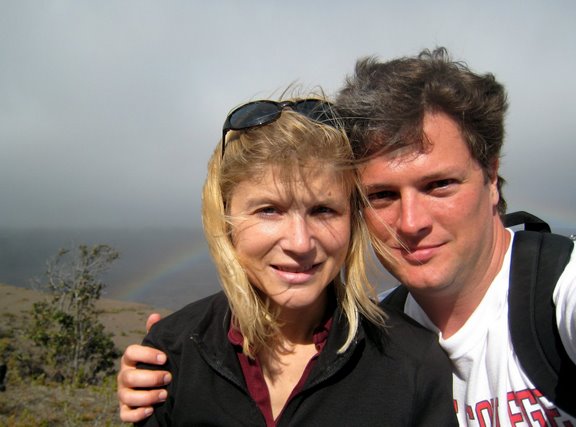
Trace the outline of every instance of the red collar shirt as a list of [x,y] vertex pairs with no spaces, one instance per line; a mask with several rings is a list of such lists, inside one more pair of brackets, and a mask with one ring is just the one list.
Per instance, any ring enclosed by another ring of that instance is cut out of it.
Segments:
[[[273,418],[269,392],[263,375],[261,366],[258,360],[247,357],[242,351],[243,336],[239,331],[230,327],[228,334],[228,340],[234,345],[238,359],[240,363],[249,393],[252,398],[256,403],[265,418],[267,427],[272,427],[276,426],[276,420]],[[332,317],[329,317],[324,323],[320,325],[314,330],[313,339],[317,352],[310,360],[304,370],[303,374],[288,398],[286,405],[302,389],[311,371],[326,343],[332,323]],[[281,419],[282,411],[277,419]]]

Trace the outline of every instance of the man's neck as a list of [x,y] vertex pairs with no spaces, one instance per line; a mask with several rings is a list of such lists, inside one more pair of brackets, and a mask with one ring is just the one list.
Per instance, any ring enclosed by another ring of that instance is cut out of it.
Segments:
[[478,307],[492,283],[500,271],[511,240],[511,234],[500,224],[496,228],[494,241],[486,268],[479,268],[476,276],[470,279],[470,283],[457,288],[459,292],[441,291],[434,293],[420,293],[416,290],[410,292],[428,317],[442,333],[442,337],[446,339],[455,334],[466,322]]

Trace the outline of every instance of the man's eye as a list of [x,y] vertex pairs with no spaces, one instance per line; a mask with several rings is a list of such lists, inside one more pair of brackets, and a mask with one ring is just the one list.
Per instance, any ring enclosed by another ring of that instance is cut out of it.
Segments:
[[448,187],[456,182],[452,179],[441,179],[443,180],[438,180],[433,182],[428,185],[428,189],[430,190],[441,189]]
[[369,201],[388,200],[390,200],[396,197],[397,193],[390,191],[378,191],[368,194],[368,197],[367,195]]

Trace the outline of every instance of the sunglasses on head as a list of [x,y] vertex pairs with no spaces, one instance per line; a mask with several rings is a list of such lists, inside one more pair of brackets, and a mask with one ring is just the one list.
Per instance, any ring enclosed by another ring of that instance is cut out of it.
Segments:
[[231,130],[245,130],[251,128],[270,124],[279,118],[284,108],[288,108],[312,120],[322,124],[326,124],[338,128],[338,118],[331,103],[318,99],[309,98],[296,101],[286,101],[278,102],[270,100],[260,100],[247,103],[236,108],[229,113],[223,126],[222,145],[222,156],[224,156],[225,148],[225,136]]

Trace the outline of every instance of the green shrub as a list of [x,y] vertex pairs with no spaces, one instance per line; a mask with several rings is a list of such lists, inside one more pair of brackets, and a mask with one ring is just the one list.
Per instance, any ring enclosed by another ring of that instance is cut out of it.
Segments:
[[[98,245],[91,247],[82,244],[75,252],[61,250],[53,261],[49,261],[46,276],[46,282],[41,285],[49,296],[48,300],[33,304],[32,319],[28,329],[28,335],[37,348],[35,352],[37,363],[26,361],[31,374],[35,376],[43,376],[55,381],[78,385],[95,384],[114,371],[115,361],[119,356],[119,352],[114,345],[111,334],[106,332],[98,317],[94,303],[100,298],[104,285],[98,278],[120,255],[108,245]],[[40,366],[43,372],[39,375],[37,370]]]

